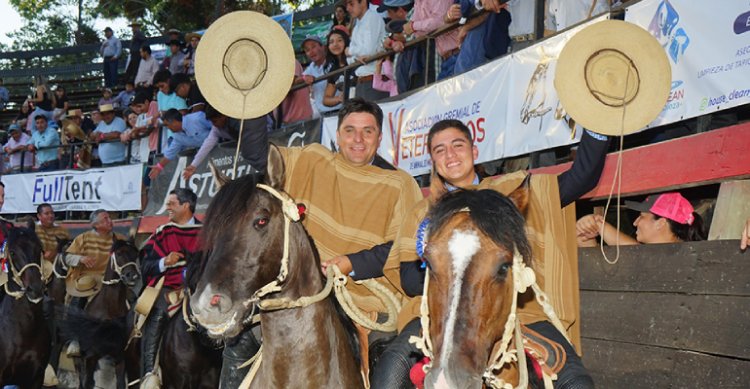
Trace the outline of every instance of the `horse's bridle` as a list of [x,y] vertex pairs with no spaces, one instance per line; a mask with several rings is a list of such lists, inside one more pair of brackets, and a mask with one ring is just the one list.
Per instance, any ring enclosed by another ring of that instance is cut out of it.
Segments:
[[105,285],[114,285],[122,281],[122,272],[126,267],[131,266],[135,267],[135,271],[137,272],[140,277],[141,274],[140,269],[136,261],[126,263],[120,267],[117,263],[117,259],[116,252],[113,250],[110,255],[109,260],[110,267],[114,270],[118,277],[114,279],[108,280],[104,280],[101,282]]
[[[11,291],[8,287],[8,283],[4,284],[4,289],[6,294],[16,299],[20,299],[26,295],[26,289],[21,278],[24,272],[32,268],[37,268],[39,271],[41,280],[42,269],[40,264],[31,262],[23,266],[20,270],[17,271],[12,257],[7,249],[7,239],[0,249],[0,262],[6,262],[11,274],[11,280],[21,289],[18,291]],[[32,299],[27,297],[32,304],[39,303],[43,298]]]

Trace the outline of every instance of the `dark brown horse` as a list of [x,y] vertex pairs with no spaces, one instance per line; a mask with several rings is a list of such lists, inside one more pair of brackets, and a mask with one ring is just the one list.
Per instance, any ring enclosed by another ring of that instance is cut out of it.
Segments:
[[[208,329],[210,336],[231,338],[243,331],[254,309],[254,303],[269,298],[287,298],[294,300],[319,293],[324,288],[325,280],[320,271],[320,262],[303,225],[290,219],[298,209],[290,199],[283,202],[276,196],[283,198],[284,171],[282,159],[277,149],[271,149],[265,183],[270,189],[256,187],[255,176],[245,176],[224,185],[213,200],[207,212],[203,231],[206,248],[210,250],[203,274],[190,303],[199,323]],[[351,322],[339,314],[333,296],[329,296],[321,301],[303,307],[263,311],[259,311],[263,343],[261,353],[262,361],[252,383],[255,388],[309,387],[314,388],[357,388],[363,386]],[[276,279],[281,277],[280,290],[259,298],[256,292]],[[280,276],[285,245],[288,249],[288,275]],[[284,233],[286,222],[289,229],[287,240]]]
[[43,297],[44,287],[41,271],[42,245],[35,232],[33,221],[25,228],[8,228],[1,223],[6,240],[2,258],[8,268],[8,281],[0,293],[0,349],[0,387],[7,385],[17,385],[23,388],[41,388],[50,351],[50,335],[45,323],[41,301]]
[[60,331],[64,338],[77,340],[80,344],[81,356],[75,362],[81,388],[94,388],[94,374],[100,359],[107,358],[116,365],[119,386],[124,388],[124,351],[127,340],[126,319],[129,309],[127,302],[128,291],[140,280],[140,271],[137,264],[138,250],[132,242],[114,238],[109,263],[104,274],[102,288],[87,304],[83,311],[73,308],[69,308],[60,324]]
[[[159,361],[162,374],[161,379],[163,389],[213,389],[219,387],[219,378],[222,362],[221,343],[207,336],[206,330],[190,319],[192,312],[188,306],[184,306],[184,313],[181,308],[169,321],[162,337]],[[189,300],[189,295],[194,291],[200,278],[201,268],[201,252],[188,259],[185,277],[185,298]]]
[[[425,381],[427,388],[482,388],[485,382],[484,376],[495,349],[501,342],[515,293],[513,267],[514,251],[518,252],[527,264],[531,258],[531,250],[525,234],[523,213],[527,205],[528,189],[524,186],[507,197],[491,190],[470,191],[458,190],[445,195],[429,212],[430,230],[424,256],[429,270],[427,298],[429,310],[429,335],[432,341],[433,360]],[[499,372],[504,380],[515,387],[518,382],[518,370],[514,367]]]

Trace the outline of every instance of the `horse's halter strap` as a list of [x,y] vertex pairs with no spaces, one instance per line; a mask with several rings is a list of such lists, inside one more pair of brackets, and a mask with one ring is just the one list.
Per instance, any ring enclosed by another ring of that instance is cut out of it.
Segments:
[[113,285],[121,282],[122,276],[122,272],[126,267],[131,266],[135,267],[136,271],[139,275],[141,274],[140,269],[138,265],[135,261],[127,263],[121,266],[117,265],[117,259],[116,252],[112,251],[109,258],[109,262],[111,267],[117,275],[119,277],[114,279],[108,280],[104,280],[101,282],[105,285]]
[[284,244],[279,275],[274,280],[257,290],[250,299],[247,300],[243,303],[246,308],[251,304],[260,304],[260,298],[268,294],[281,291],[281,285],[285,280],[288,274],[289,260],[289,251],[290,243],[289,232],[291,222],[298,222],[301,218],[300,211],[296,204],[289,195],[264,184],[257,184],[256,187],[265,191],[280,201],[284,217]]
[[[7,266],[11,275],[11,280],[21,289],[17,291],[11,291],[8,286],[9,284],[7,283],[3,285],[6,294],[16,299],[20,299],[26,295],[26,288],[24,287],[22,277],[23,273],[31,268],[37,268],[39,271],[41,280],[42,269],[40,264],[34,263],[28,263],[19,270],[16,270],[13,259],[7,249],[7,239],[0,249],[0,260],[7,263]],[[39,303],[42,299],[41,297],[36,299],[30,299],[28,300],[34,304]]]
[[[524,350],[523,339],[517,314],[517,303],[518,295],[526,292],[527,288],[533,288],[537,300],[553,324],[567,339],[566,330],[557,317],[545,293],[537,286],[534,270],[526,266],[521,255],[514,246],[512,271],[514,287],[511,309],[505,324],[502,339],[493,347],[494,351],[483,374],[482,378],[488,387],[498,389],[513,389],[512,384],[508,383],[496,376],[495,372],[500,370],[504,365],[517,361],[520,371],[520,380],[517,389],[526,388],[528,384],[528,373],[525,361],[525,353],[517,350]],[[426,373],[431,367],[434,359],[433,346],[429,330],[430,323],[428,302],[429,278],[429,268],[426,268],[422,298],[420,309],[420,322],[422,329],[422,335],[410,337],[409,342],[415,345],[431,361],[423,366]],[[509,350],[511,338],[515,338],[515,350]]]

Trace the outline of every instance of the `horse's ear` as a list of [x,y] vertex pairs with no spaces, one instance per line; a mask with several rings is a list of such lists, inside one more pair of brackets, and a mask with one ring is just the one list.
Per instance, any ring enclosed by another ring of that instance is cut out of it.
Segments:
[[283,159],[280,151],[278,147],[272,144],[269,146],[269,152],[265,178],[266,183],[270,186],[276,189],[283,189],[285,182],[285,168]]
[[217,187],[219,190],[227,183],[232,180],[228,176],[224,175],[214,164],[213,161],[209,161],[209,167]]
[[525,216],[527,209],[529,201],[530,193],[530,188],[531,174],[528,174],[519,187],[509,194],[508,198],[514,203],[519,210],[521,214]]

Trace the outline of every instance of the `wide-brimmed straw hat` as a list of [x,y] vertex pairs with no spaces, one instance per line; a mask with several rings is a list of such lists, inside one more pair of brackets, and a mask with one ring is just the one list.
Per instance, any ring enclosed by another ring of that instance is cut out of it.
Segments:
[[75,279],[70,278],[66,279],[66,293],[75,297],[87,297],[96,294],[101,289],[103,277],[102,275],[88,274],[84,274]]
[[569,115],[578,123],[589,130],[606,135],[628,134],[643,128],[658,116],[667,101],[671,84],[671,68],[664,49],[652,35],[638,25],[616,20],[607,20],[588,26],[574,35],[564,47],[557,62],[554,83],[561,103]]
[[62,122],[62,127],[65,133],[79,140],[85,140],[86,136],[84,132],[80,126],[68,119],[64,119]]
[[99,106],[99,112],[102,113],[114,111],[114,106],[111,104],[104,104]]
[[292,84],[295,66],[294,51],[290,40],[280,25],[269,17],[253,11],[237,11],[225,15],[214,22],[204,33],[196,50],[195,63],[195,74],[198,85],[206,100],[221,113],[230,117],[240,119],[256,118],[268,113],[281,103],[287,94]]

